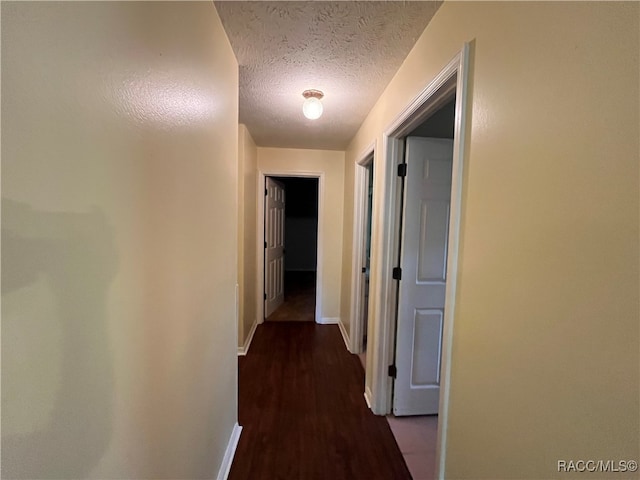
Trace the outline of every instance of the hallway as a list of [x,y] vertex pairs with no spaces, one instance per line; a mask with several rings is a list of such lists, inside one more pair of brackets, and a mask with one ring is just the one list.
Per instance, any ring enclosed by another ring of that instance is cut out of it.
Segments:
[[261,324],[257,329],[248,356],[239,358],[239,422],[243,429],[229,477],[233,480],[244,479],[372,479],[410,480],[411,476],[385,418],[373,415],[363,399],[364,379],[362,367],[357,356],[350,355],[345,348],[338,327],[334,325],[320,325],[309,322],[275,322]]

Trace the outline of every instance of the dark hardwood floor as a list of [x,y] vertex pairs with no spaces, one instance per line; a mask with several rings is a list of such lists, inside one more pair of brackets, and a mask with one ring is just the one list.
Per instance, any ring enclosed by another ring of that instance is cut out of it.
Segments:
[[284,278],[284,303],[275,310],[266,320],[271,321],[315,321],[316,271],[285,271]]
[[327,479],[372,480],[410,480],[411,476],[385,418],[373,415],[364,401],[364,373],[358,357],[347,352],[337,325],[319,325],[314,322],[267,322],[259,325],[247,356],[239,358],[239,422],[243,430],[228,479],[267,480]]

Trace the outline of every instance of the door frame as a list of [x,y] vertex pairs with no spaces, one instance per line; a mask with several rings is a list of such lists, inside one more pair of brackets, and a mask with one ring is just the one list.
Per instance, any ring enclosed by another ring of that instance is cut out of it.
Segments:
[[[264,253],[265,231],[264,193],[266,186],[266,177],[314,178],[318,179],[318,214],[316,261],[316,289],[315,312],[315,322],[320,323],[322,319],[320,315],[322,311],[322,285],[323,231],[324,227],[322,219],[324,199],[324,172],[275,169],[258,169],[257,209],[257,236],[256,255],[258,268],[256,297],[258,324],[264,323],[264,286],[265,262]],[[288,200],[285,195],[285,202]]]
[[375,141],[364,149],[355,162],[354,183],[354,215],[352,257],[351,297],[350,314],[352,321],[350,329],[350,352],[356,354],[362,353],[364,328],[362,316],[363,311],[362,284],[363,250],[367,217],[368,177],[367,168],[372,162],[375,166]]
[[436,453],[436,478],[443,479],[445,474],[445,465],[451,369],[451,358],[456,290],[459,265],[458,260],[463,188],[463,168],[465,161],[468,130],[468,105],[470,44],[466,42],[455,56],[415,98],[409,102],[385,130],[382,139],[382,177],[377,185],[383,188],[382,220],[377,239],[380,243],[380,248],[376,253],[375,284],[370,284],[375,301],[374,328],[369,338],[371,342],[371,384],[367,386],[365,394],[369,394],[371,407],[374,413],[382,415],[391,413],[393,380],[388,375],[388,366],[393,364],[393,346],[395,342],[397,283],[392,278],[392,271],[398,261],[400,209],[400,191],[396,168],[402,162],[404,137],[455,94],[456,98],[455,108],[451,203],[447,261],[448,266],[442,346],[440,407]]

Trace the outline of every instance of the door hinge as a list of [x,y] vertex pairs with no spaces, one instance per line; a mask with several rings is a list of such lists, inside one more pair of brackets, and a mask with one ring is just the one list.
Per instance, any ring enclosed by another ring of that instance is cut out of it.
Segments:
[[388,376],[393,378],[395,379],[397,375],[397,369],[395,365],[389,365],[388,368]]
[[395,280],[401,280],[402,274],[402,269],[399,267],[394,267],[392,273],[392,278]]
[[268,191],[269,190],[265,189],[265,196],[268,196]]
[[268,294],[264,293],[264,300],[267,300],[267,295]]
[[397,173],[398,177],[406,177],[407,173],[407,165],[406,163],[402,163],[397,165]]
[[265,240],[264,245],[265,250],[267,247],[267,243]]
[[362,273],[366,273],[366,267],[362,267]]

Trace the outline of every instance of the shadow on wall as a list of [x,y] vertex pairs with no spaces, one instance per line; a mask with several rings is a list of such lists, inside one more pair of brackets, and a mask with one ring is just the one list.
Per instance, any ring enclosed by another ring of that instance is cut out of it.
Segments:
[[54,213],[35,210],[26,204],[2,198],[2,473],[4,478],[86,478],[104,454],[111,438],[113,375],[106,325],[106,300],[109,287],[116,273],[117,259],[112,231],[102,211],[95,209],[87,213]]

